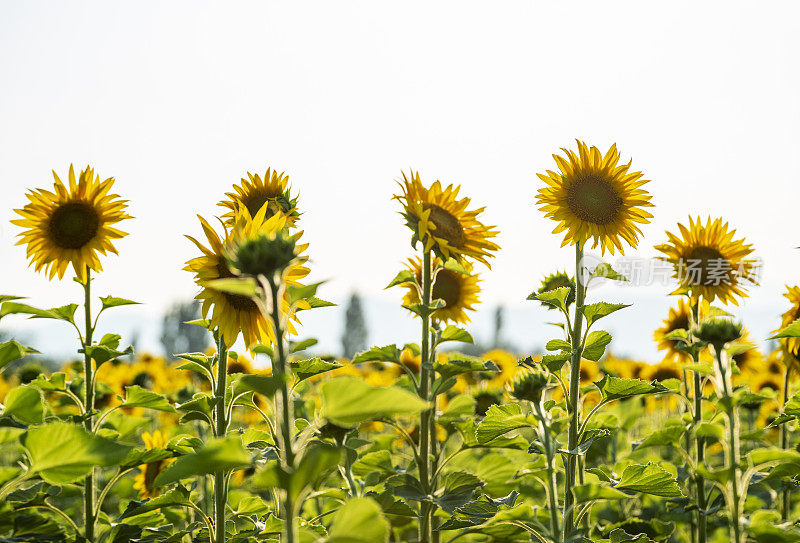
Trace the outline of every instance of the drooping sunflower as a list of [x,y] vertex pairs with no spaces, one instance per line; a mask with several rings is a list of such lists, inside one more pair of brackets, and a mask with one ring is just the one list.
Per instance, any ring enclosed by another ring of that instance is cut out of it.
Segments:
[[[440,322],[467,323],[470,319],[466,311],[474,311],[474,305],[479,303],[478,296],[480,291],[478,275],[472,273],[473,267],[471,263],[464,261],[464,267],[471,273],[463,274],[443,268],[438,268],[432,285],[431,300],[442,299],[446,305],[432,314],[432,318]],[[413,283],[405,283],[407,290],[403,300],[404,305],[416,304],[420,302],[418,287]],[[422,262],[420,258],[408,259],[408,268],[414,272],[418,283],[422,283]],[[440,262],[438,258],[434,258],[432,263],[435,269],[439,266]]]
[[680,236],[667,232],[668,242],[654,247],[665,256],[658,256],[660,260],[671,263],[674,269],[674,277],[679,281],[679,288],[672,294],[689,294],[695,301],[701,297],[711,303],[717,298],[724,304],[731,303],[738,305],[737,297],[746,297],[745,288],[751,284],[756,286],[756,261],[747,258],[753,251],[752,245],[746,244],[744,239],[734,240],[735,230],[729,229],[728,224],[720,218],[712,220],[709,216],[704,226],[699,216],[696,220],[689,216],[689,228],[679,223]]
[[[133,488],[139,490],[139,498],[153,498],[159,496],[160,492],[154,484],[156,479],[172,461],[171,459],[159,459],[139,466],[140,473],[135,476]],[[156,430],[151,434],[145,431],[141,436],[147,450],[160,449],[164,449],[166,442],[160,430]]]
[[643,172],[630,172],[630,164],[619,164],[620,155],[615,144],[603,155],[595,146],[590,148],[583,142],[577,139],[578,153],[562,148],[566,156],[553,155],[560,172],[547,170],[545,174],[536,174],[547,185],[537,191],[537,202],[545,216],[559,223],[552,233],[566,232],[562,245],[581,244],[591,239],[595,249],[599,244],[603,254],[607,248],[612,255],[617,248],[624,255],[623,241],[636,249],[641,231],[638,225],[648,223],[652,216],[645,208],[652,206],[650,193],[641,188],[648,180],[643,179]]
[[[791,287],[787,285],[787,292],[783,295],[791,303],[790,307],[781,317],[781,327],[777,332],[786,327],[796,320],[800,318],[800,286],[795,286]],[[781,340],[781,345],[785,352],[784,358],[787,366],[797,371],[800,370],[800,338],[786,338]]]
[[689,361],[690,357],[685,353],[677,349],[679,341],[666,338],[667,335],[676,330],[683,329],[687,331],[691,329],[691,307],[683,298],[679,298],[677,306],[669,309],[668,317],[663,322],[663,326],[655,330],[653,336],[659,350],[665,351],[664,361],[681,362]]
[[95,272],[103,270],[98,254],[117,253],[112,241],[128,234],[111,226],[125,219],[132,218],[126,213],[127,201],[110,192],[114,182],[114,177],[101,181],[92,168],[87,166],[76,179],[74,167],[70,164],[68,188],[54,171],[54,191],[42,189],[31,190],[26,195],[29,201],[23,208],[14,211],[23,217],[10,222],[25,229],[17,244],[27,244],[27,255],[37,272],[43,270],[50,280],[57,275],[62,279],[70,263],[80,281],[85,281],[87,267]]
[[470,198],[457,199],[461,187],[450,185],[443,189],[439,181],[435,181],[430,188],[424,188],[418,172],[411,171],[408,175],[402,173],[403,179],[399,182],[403,193],[392,197],[403,204],[403,215],[408,226],[413,231],[412,246],[421,240],[425,251],[431,250],[443,260],[470,258],[489,266],[488,260],[499,247],[490,240],[499,233],[491,226],[487,226],[478,221],[478,216],[484,209],[467,210]]
[[[237,240],[257,232],[279,231],[286,227],[286,216],[277,214],[265,219],[267,207],[262,207],[253,219],[248,220],[240,214],[232,229],[222,225],[225,231],[222,238],[202,217],[198,217],[209,244],[208,248],[191,236],[187,236],[200,250],[203,254],[187,262],[184,270],[195,273],[195,282],[203,288],[195,298],[202,301],[202,312],[205,318],[209,318],[211,329],[219,329],[227,345],[233,345],[241,331],[245,344],[249,347],[258,343],[272,343],[275,339],[271,321],[263,316],[257,304],[249,297],[220,291],[207,286],[209,281],[237,277],[236,273],[232,270],[227,258],[232,246]],[[299,257],[284,273],[285,284],[295,284],[310,272],[304,265],[306,257]],[[284,300],[283,309],[295,321],[297,316],[288,308],[288,302]],[[307,248],[307,244],[295,246],[298,254]],[[291,321],[286,320],[289,333],[295,333]],[[298,240],[302,232],[294,235]]]
[[222,216],[228,226],[233,226],[236,214],[241,206],[250,217],[254,217],[262,207],[267,206],[266,219],[278,212],[286,215],[288,225],[292,227],[299,217],[297,206],[297,198],[292,196],[289,185],[289,178],[285,173],[267,168],[263,178],[258,174],[247,173],[249,179],[242,178],[240,184],[233,186],[234,191],[226,193],[228,199],[221,201],[217,204],[230,210]]

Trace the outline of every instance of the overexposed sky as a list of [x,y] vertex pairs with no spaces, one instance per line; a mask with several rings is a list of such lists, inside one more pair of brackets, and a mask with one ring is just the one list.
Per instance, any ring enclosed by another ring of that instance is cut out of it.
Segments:
[[[13,246],[19,229],[9,223],[27,188],[52,186],[51,168],[62,174],[91,162],[103,178],[112,176],[136,219],[122,223],[129,236],[116,244],[121,256],[107,258],[96,291],[145,301],[142,316],[158,316],[173,299],[192,296],[196,290],[183,265],[196,251],[183,234],[201,235],[195,214],[213,215],[223,194],[248,171],[263,173],[268,165],[288,173],[299,196],[314,277],[331,279],[321,294],[340,301],[354,287],[383,306],[398,300],[401,293],[381,290],[411,251],[397,203],[390,200],[400,169],[419,168],[424,180],[461,183],[463,193],[487,208],[484,221],[499,226],[501,250],[483,281],[485,308],[500,303],[519,308],[544,273],[571,265],[573,254],[534,205],[538,173],[555,166],[550,154],[580,138],[605,150],[613,142],[646,175],[656,208],[636,255],[653,256],[652,246],[689,213],[726,217],[755,247],[764,264],[762,287],[754,289],[742,315],[767,315],[761,322],[745,322],[764,334],[777,325],[769,316],[783,310],[782,285],[800,281],[800,239],[796,227],[800,138],[800,5],[794,2],[670,2],[418,2],[45,2],[25,1],[0,5],[0,180],[0,291],[24,295],[44,306],[76,301],[77,285],[50,281],[28,269],[23,247]],[[670,301],[661,285],[619,294],[621,298],[650,300],[617,316],[619,350],[641,351]],[[336,338],[342,326],[319,315],[306,333]],[[553,316],[539,310],[530,331]],[[511,325],[522,338],[528,329],[524,322]]]

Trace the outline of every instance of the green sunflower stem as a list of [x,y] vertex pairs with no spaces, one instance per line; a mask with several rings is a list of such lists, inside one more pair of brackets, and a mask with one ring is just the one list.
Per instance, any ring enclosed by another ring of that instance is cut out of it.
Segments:
[[550,516],[551,532],[552,540],[558,542],[561,538],[560,527],[558,513],[558,489],[556,472],[554,464],[554,452],[552,442],[550,427],[541,402],[534,402],[533,405],[539,419],[541,433],[545,450],[547,465],[547,481],[548,507]]
[[[431,398],[432,407],[430,413],[429,431],[430,445],[430,454],[435,460],[436,464],[431,466],[431,485],[432,489],[436,489],[438,482],[438,461],[439,457],[438,442],[436,427],[436,419],[438,394],[433,394]],[[431,535],[432,543],[439,543],[440,539],[440,533],[437,528],[438,520],[435,514],[437,507],[436,505],[431,505]],[[436,350],[436,335],[431,332],[430,343],[430,353],[429,358],[432,366],[435,364],[437,355]],[[435,380],[435,371],[430,371],[430,387],[432,387]]]
[[[782,491],[781,502],[781,517],[784,522],[788,521],[791,507],[791,491],[789,487],[787,487]],[[782,399],[782,411],[785,406],[789,397],[790,373],[788,366],[785,370],[784,379],[784,383]],[[780,441],[782,449],[788,449],[788,432],[787,423],[781,424],[780,433]]]
[[[216,410],[214,436],[220,439],[226,435],[228,426],[226,418],[225,394],[227,385],[227,348],[222,333],[218,330],[218,355],[216,400]],[[225,523],[225,515],[227,499],[227,483],[225,471],[217,471],[214,475],[214,492],[215,536],[214,543],[224,543],[226,538]]]
[[[571,338],[572,355],[570,364],[569,405],[570,416],[568,436],[568,450],[574,450],[578,445],[578,436],[580,421],[580,407],[579,396],[582,331],[583,325],[583,308],[585,296],[585,288],[582,277],[583,243],[576,243],[576,272],[575,276],[576,286],[576,301]],[[574,529],[575,507],[574,487],[576,483],[577,465],[577,457],[573,455],[568,455],[566,467],[563,516],[564,520],[563,542],[570,541],[571,534]]]
[[[93,362],[88,348],[92,345],[93,337],[93,331],[91,309],[91,278],[89,266],[85,270],[84,297],[85,329],[83,342],[84,354],[84,373],[85,401],[84,426],[87,432],[93,432],[93,416],[95,401],[94,371]],[[88,542],[94,543],[94,521],[95,495],[94,468],[84,479],[84,536]]]
[[[694,479],[697,504],[698,507],[696,529],[697,529],[697,543],[706,543],[707,537],[707,523],[705,513],[707,508],[704,476],[696,472]],[[693,419],[694,425],[696,428],[703,419],[703,396],[701,375],[695,370],[693,374],[694,398],[694,410]],[[695,437],[695,441],[697,466],[703,465],[705,461],[705,445],[704,438],[700,437]],[[692,316],[694,325],[699,325],[699,301],[692,303]],[[693,356],[694,365],[699,363],[699,353],[695,352]]]
[[[419,397],[426,402],[430,401],[430,391],[433,372],[430,363],[430,317],[429,308],[431,301],[432,284],[431,255],[430,251],[423,251],[422,285],[422,308],[421,352]],[[427,409],[420,414],[419,431],[419,452],[420,462],[419,468],[420,481],[426,493],[432,494],[430,474],[431,418],[431,409]],[[418,526],[418,543],[430,543],[431,535],[432,505],[427,501],[422,501],[420,507],[420,516]]]
[[739,466],[741,461],[739,433],[739,416],[732,395],[732,390],[730,370],[724,359],[725,355],[724,349],[719,349],[716,355],[719,372],[723,390],[721,391],[725,402],[725,409],[728,421],[729,438],[728,443],[728,467],[731,477],[731,484],[729,490],[729,509],[732,543],[744,543],[741,522],[743,501],[740,495],[740,487],[741,483]]
[[271,276],[268,280],[270,291],[271,318],[273,323],[277,355],[274,359],[275,364],[273,370],[274,374],[281,382],[278,398],[278,435],[282,462],[283,504],[281,510],[283,518],[283,532],[282,543],[295,543],[299,538],[297,522],[295,515],[296,505],[290,491],[289,477],[294,468],[295,460],[295,454],[293,441],[294,416],[288,376],[289,370],[284,341],[284,326],[282,321],[280,304],[282,299],[281,284]]

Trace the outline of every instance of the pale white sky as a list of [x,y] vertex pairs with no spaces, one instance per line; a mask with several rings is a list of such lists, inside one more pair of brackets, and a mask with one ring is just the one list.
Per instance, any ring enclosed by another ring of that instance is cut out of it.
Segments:
[[[651,181],[655,218],[635,255],[653,256],[652,246],[690,212],[725,216],[756,248],[765,265],[762,288],[755,289],[742,314],[762,337],[775,326],[784,283],[798,282],[800,240],[796,232],[800,103],[800,5],[793,2],[672,2],[661,6],[640,2],[151,2],[29,2],[4,2],[0,8],[0,177],[4,193],[0,209],[0,291],[24,295],[45,306],[76,300],[75,284],[52,282],[28,270],[23,247],[13,247],[18,228],[8,223],[28,188],[51,185],[51,172],[92,163],[102,177],[114,176],[136,219],[123,224],[130,235],[116,244],[121,256],[108,258],[96,290],[147,302],[137,313],[152,320],[174,299],[194,295],[195,287],[182,266],[196,251],[183,234],[200,234],[195,213],[211,216],[224,192],[248,170],[263,172],[267,165],[286,171],[301,195],[302,223],[313,260],[313,277],[331,279],[321,294],[340,301],[355,287],[381,308],[392,308],[401,293],[381,290],[410,252],[407,232],[391,198],[400,169],[419,168],[425,180],[461,183],[463,193],[487,208],[484,221],[499,226],[501,250],[483,281],[486,310],[500,302],[512,308],[508,333],[525,346],[543,343],[541,324],[553,317],[523,301],[544,273],[571,265],[572,250],[559,248],[561,237],[549,234],[554,225],[535,208],[536,173],[554,166],[550,154],[580,138],[605,149],[612,141]],[[607,298],[642,300],[610,324],[617,332],[616,350],[655,357],[648,338],[670,302],[660,284],[635,291],[604,290]],[[312,317],[305,331],[335,344],[340,332],[339,312]],[[375,342],[392,341],[399,314],[388,317],[380,334],[382,315],[371,316]],[[21,320],[8,319],[3,326],[21,326]]]

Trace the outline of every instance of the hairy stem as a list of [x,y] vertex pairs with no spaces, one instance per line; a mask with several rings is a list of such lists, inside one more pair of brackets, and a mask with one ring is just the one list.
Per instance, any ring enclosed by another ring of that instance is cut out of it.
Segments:
[[[95,401],[94,369],[89,347],[91,347],[93,339],[93,330],[91,314],[91,281],[90,270],[87,265],[85,274],[84,293],[85,326],[83,343],[84,353],[84,382],[85,390],[84,413],[84,426],[87,432],[93,432],[93,416]],[[94,524],[95,494],[94,467],[84,479],[84,536],[89,543],[94,543]]]
[[[430,319],[429,308],[431,301],[432,282],[431,269],[431,251],[424,251],[423,256],[422,285],[422,308],[421,355],[419,397],[425,401],[429,401],[432,372],[430,366]],[[420,414],[419,429],[419,454],[421,462],[418,466],[421,484],[427,493],[432,493],[430,473],[431,417],[431,409],[427,409]],[[420,508],[420,515],[418,529],[418,543],[431,543],[431,527],[432,509],[428,501],[422,501]]]
[[[707,525],[705,511],[707,509],[704,477],[700,473],[695,473],[694,481],[695,485],[696,498],[698,507],[696,528],[697,526],[697,543],[706,543],[707,535]],[[703,419],[703,396],[701,376],[696,370],[693,374],[694,398],[694,412],[693,420],[695,428]],[[695,437],[696,457],[696,466],[700,466],[704,463],[705,449],[704,437]],[[692,310],[693,324],[699,325],[699,302],[692,303]],[[693,353],[693,363],[699,364],[699,353]]]
[[[227,434],[227,422],[225,400],[225,395],[227,384],[227,348],[221,330],[218,330],[218,355],[216,401],[215,437],[221,438]],[[225,509],[227,501],[227,486],[226,475],[224,471],[216,471],[214,475],[214,483],[215,543],[224,543],[226,538],[225,523]]]
[[[789,519],[791,504],[791,491],[788,486],[782,491],[781,508],[781,517],[784,522]],[[784,381],[784,385],[782,399],[782,410],[785,406],[789,397],[790,370],[787,366],[785,370]],[[782,449],[788,449],[788,430],[787,423],[781,424],[780,433],[780,441]]]
[[561,537],[558,513],[558,491],[556,473],[554,466],[554,453],[549,425],[540,401],[534,403],[534,407],[538,416],[540,424],[540,431],[544,443],[547,463],[547,484],[549,508],[551,528],[551,534],[553,541],[559,541]]

